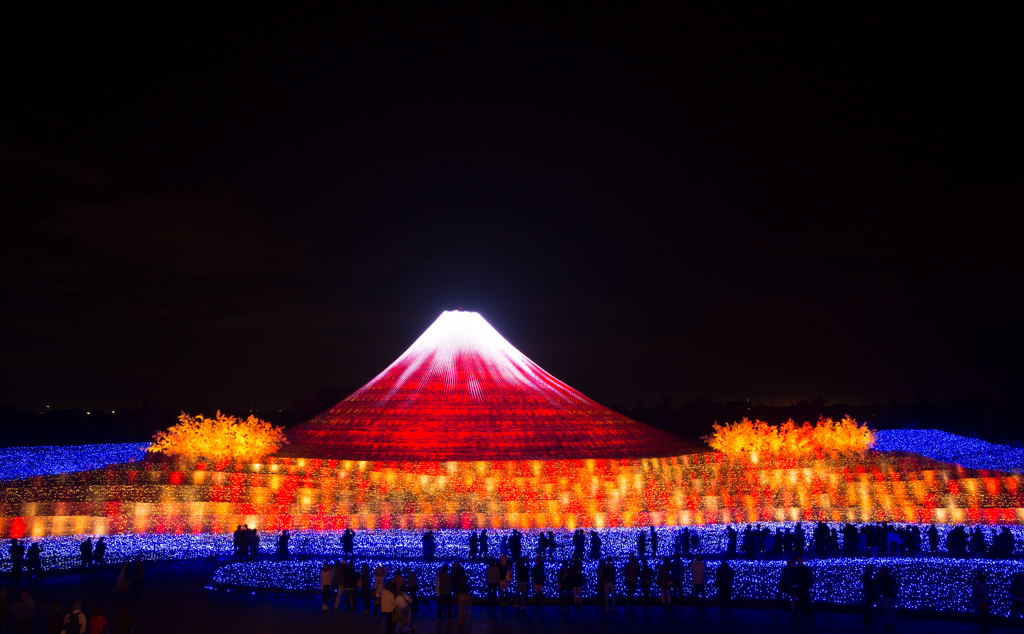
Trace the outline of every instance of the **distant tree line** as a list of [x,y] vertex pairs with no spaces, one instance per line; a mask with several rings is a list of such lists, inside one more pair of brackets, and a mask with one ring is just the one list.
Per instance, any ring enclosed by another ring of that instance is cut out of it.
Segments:
[[1018,402],[990,402],[978,396],[947,403],[930,402],[922,399],[904,405],[894,398],[886,405],[853,405],[838,403],[827,404],[822,398],[783,406],[756,404],[747,401],[713,402],[707,399],[688,400],[675,407],[667,397],[654,404],[610,405],[611,409],[644,423],[686,438],[697,439],[709,432],[712,424],[739,421],[743,418],[756,419],[777,425],[791,419],[798,423],[817,421],[821,417],[837,420],[849,416],[877,430],[910,428],[935,429],[1006,444],[1024,444],[1024,407]]
[[[994,402],[977,396],[947,403],[930,402],[923,399],[903,404],[893,397],[887,405],[851,405],[838,403],[826,404],[823,398],[777,407],[745,401],[713,402],[708,399],[687,400],[675,407],[670,399],[664,398],[654,404],[610,405],[612,409],[641,422],[695,441],[709,433],[713,424],[739,421],[744,417],[780,424],[791,418],[798,423],[815,422],[821,417],[839,420],[847,415],[876,429],[931,428],[1001,443],[1024,444],[1024,407],[1021,402]],[[274,425],[288,427],[302,422],[330,408],[352,393],[356,389],[322,385],[299,396],[288,410],[253,410],[220,406],[216,403],[175,407],[153,405],[141,408],[110,411],[97,408],[52,410],[41,413],[0,406],[0,429],[4,430],[2,446],[149,442],[156,431],[175,425],[181,412],[212,415],[219,409],[226,414],[245,417],[252,413]]]

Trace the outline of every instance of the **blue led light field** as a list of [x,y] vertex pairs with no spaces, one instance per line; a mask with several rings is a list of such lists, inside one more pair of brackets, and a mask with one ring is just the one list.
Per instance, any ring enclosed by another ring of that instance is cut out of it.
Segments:
[[878,432],[874,450],[885,452],[895,451],[916,453],[938,461],[956,464],[972,469],[992,469],[1007,472],[1024,471],[1024,450],[957,435],[937,430],[883,430]]
[[115,464],[141,460],[149,443],[121,443],[72,446],[45,446],[0,448],[0,481],[5,481],[43,475],[52,475],[97,469],[109,464]]

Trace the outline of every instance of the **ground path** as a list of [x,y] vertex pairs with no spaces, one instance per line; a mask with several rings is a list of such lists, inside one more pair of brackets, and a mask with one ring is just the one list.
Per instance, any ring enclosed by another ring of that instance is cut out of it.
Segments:
[[[381,634],[385,631],[382,617],[321,611],[319,600],[233,592],[212,592],[203,587],[219,563],[152,567],[148,569],[143,598],[135,612],[140,634],[173,633],[212,633],[279,634],[291,632],[370,633]],[[418,634],[480,634],[526,632],[533,634],[558,634],[564,632],[606,633],[672,631],[734,632],[738,634],[808,633],[883,632],[880,623],[865,628],[860,615],[820,611],[792,622],[787,613],[755,608],[734,608],[730,614],[715,608],[703,609],[688,607],[667,614],[658,608],[625,612],[621,607],[612,615],[589,606],[582,612],[560,613],[557,607],[547,606],[538,612],[533,606],[521,611],[474,606],[472,624],[463,626],[437,622],[434,605],[423,605],[414,621]],[[57,598],[66,611],[75,598],[83,599],[87,615],[100,602],[109,618],[115,612],[112,571],[104,578],[83,583],[77,574],[45,578],[43,585],[32,590],[38,606],[31,632],[41,632],[50,603]],[[977,623],[899,617],[896,628],[903,634],[942,632],[952,634],[979,631]],[[997,626],[993,630],[1011,631],[1007,626]]]

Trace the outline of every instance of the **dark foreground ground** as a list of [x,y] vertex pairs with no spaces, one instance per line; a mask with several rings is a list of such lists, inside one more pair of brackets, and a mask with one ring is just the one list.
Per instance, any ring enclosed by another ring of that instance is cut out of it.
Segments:
[[[363,632],[384,633],[384,619],[378,616],[323,612],[319,600],[315,599],[207,591],[203,586],[217,566],[204,564],[149,568],[143,596],[135,612],[140,634],[162,633],[279,634],[286,632]],[[880,622],[866,627],[858,614],[820,612],[791,621],[788,614],[768,609],[734,608],[731,613],[721,612],[717,607],[697,609],[690,606],[667,614],[659,608],[624,611],[621,607],[612,615],[589,605],[583,612],[561,613],[554,605],[538,610],[489,609],[481,605],[473,607],[472,622],[463,626],[436,622],[436,607],[423,604],[414,622],[419,634],[532,632],[538,634],[573,632],[628,634],[657,631],[702,631],[750,634],[785,632],[825,632],[829,634],[848,632],[884,632]],[[105,578],[84,583],[75,575],[45,578],[43,586],[31,590],[38,606],[30,633],[42,632],[51,601],[59,599],[65,612],[73,599],[82,599],[87,615],[100,602],[109,618],[114,613],[113,574],[108,572]],[[945,632],[953,634],[980,631],[979,623],[897,617],[896,630],[902,634]],[[991,631],[1012,631],[1006,625],[992,626]]]

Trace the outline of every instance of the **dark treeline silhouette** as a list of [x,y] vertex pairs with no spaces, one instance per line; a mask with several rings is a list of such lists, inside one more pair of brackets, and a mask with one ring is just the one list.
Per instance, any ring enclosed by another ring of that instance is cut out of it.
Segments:
[[300,395],[288,410],[221,407],[208,403],[198,404],[194,403],[177,406],[150,405],[143,407],[113,409],[96,407],[83,409],[43,408],[33,411],[0,405],[0,429],[5,430],[1,446],[72,445],[103,443],[140,442],[150,441],[154,433],[176,424],[178,415],[182,412],[212,416],[219,410],[228,415],[247,417],[250,413],[276,425],[288,427],[302,422],[332,407],[356,390],[324,385]]
[[[798,423],[815,421],[820,417],[830,417],[836,420],[848,415],[877,429],[914,428],[932,428],[991,441],[1016,444],[1024,441],[1024,405],[1013,402],[998,403],[975,397],[948,403],[929,402],[922,399],[904,404],[893,398],[885,405],[826,404],[823,398],[777,407],[745,401],[713,402],[707,399],[689,400],[674,408],[670,399],[664,398],[656,404],[610,405],[612,409],[639,421],[683,437],[696,440],[711,432],[711,424],[738,421],[744,417],[779,424],[791,418]],[[293,426],[331,408],[356,389],[322,385],[300,395],[288,410],[219,407],[215,404],[193,404],[177,407],[157,405],[111,410],[97,407],[86,409],[45,409],[41,412],[0,406],[0,428],[5,431],[2,446],[62,445],[148,441],[154,433],[175,424],[180,413],[212,415],[219,409],[226,414],[245,417],[251,413],[276,425]]]
[[738,421],[745,417],[778,425],[791,418],[798,423],[817,421],[821,417],[838,420],[847,415],[876,429],[899,429],[903,428],[936,429],[1000,443],[1019,443],[1023,440],[1024,405],[1016,402],[990,402],[978,396],[947,403],[930,402],[923,399],[904,404],[892,397],[887,405],[871,405],[827,404],[823,398],[775,407],[748,401],[713,402],[707,399],[689,400],[674,408],[670,399],[664,398],[656,404],[641,404],[629,406],[611,405],[612,409],[639,421],[686,438],[697,439],[711,432],[712,424]]

